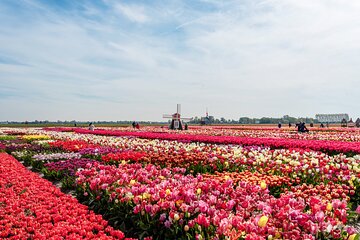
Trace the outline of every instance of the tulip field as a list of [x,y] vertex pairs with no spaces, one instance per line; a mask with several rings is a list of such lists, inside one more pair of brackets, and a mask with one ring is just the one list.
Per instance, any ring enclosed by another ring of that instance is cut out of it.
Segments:
[[246,239],[250,240],[265,239],[347,239],[352,240],[359,239],[360,201],[360,129],[336,128],[310,128],[310,133],[297,133],[294,128],[281,128],[258,126],[220,126],[191,126],[185,131],[174,131],[158,126],[151,126],[134,129],[129,127],[96,129],[92,131],[82,128],[57,127],[49,128],[0,128],[0,238],[21,239],[209,239]]

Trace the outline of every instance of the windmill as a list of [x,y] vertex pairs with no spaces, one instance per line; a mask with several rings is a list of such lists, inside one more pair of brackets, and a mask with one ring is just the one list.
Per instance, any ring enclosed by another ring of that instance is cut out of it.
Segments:
[[200,124],[201,125],[207,125],[211,123],[210,118],[208,114],[208,108],[206,108],[206,115],[205,117],[201,117]]
[[181,115],[181,104],[177,104],[177,112],[173,114],[164,114],[163,117],[164,118],[172,119],[170,124],[169,129],[176,130],[183,130],[183,126],[182,121],[189,121],[193,119],[191,118],[182,118]]

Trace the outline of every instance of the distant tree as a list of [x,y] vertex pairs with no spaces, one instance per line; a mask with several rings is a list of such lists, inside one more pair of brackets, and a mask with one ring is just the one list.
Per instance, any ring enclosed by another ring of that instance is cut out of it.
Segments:
[[254,121],[248,117],[240,117],[239,119],[239,123],[242,124],[250,124]]
[[201,123],[200,122],[200,120],[198,116],[195,116],[194,120],[193,120],[195,124]]
[[264,117],[260,119],[260,124],[267,124],[272,123],[271,119],[267,117]]
[[214,123],[215,119],[214,120],[214,116],[209,116],[209,121],[210,123]]

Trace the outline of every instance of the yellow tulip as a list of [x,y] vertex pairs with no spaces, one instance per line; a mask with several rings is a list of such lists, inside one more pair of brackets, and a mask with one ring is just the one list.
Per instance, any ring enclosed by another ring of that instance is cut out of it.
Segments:
[[348,240],[354,240],[356,238],[357,234],[353,234],[349,236]]
[[258,226],[261,227],[265,227],[268,221],[268,217],[267,216],[263,216],[259,219],[258,224]]
[[331,211],[333,208],[331,203],[328,203],[326,207],[327,212],[328,211]]

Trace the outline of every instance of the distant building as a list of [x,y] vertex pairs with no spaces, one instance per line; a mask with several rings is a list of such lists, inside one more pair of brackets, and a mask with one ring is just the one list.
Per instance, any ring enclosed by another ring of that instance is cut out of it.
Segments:
[[349,121],[349,115],[347,114],[316,114],[315,116],[318,121],[324,123],[341,123],[343,119],[346,119],[344,120]]
[[214,116],[207,116],[205,117],[201,117],[200,124],[203,125],[208,125],[214,123]]
[[355,123],[353,121],[351,117],[349,122],[348,122],[347,126],[353,128],[351,127],[355,127]]
[[209,116],[208,111],[208,109],[206,109],[206,115],[205,117],[201,117],[200,121],[200,125],[208,125],[214,123],[214,116]]
[[356,127],[358,127],[359,129],[360,125],[360,118],[357,118],[356,122],[355,123]]

